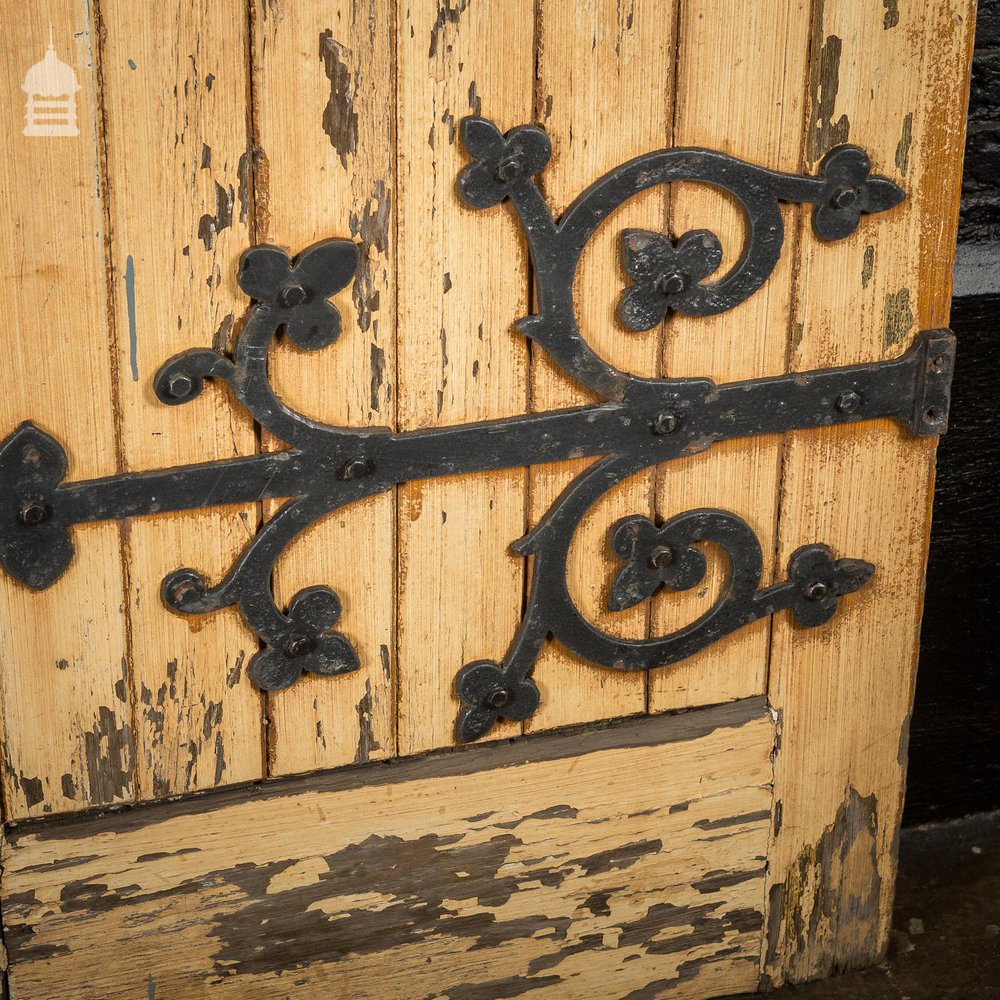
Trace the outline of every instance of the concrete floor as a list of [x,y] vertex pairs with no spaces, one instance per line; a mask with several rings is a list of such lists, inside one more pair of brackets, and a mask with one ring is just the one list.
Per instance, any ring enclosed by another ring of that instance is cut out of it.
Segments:
[[1000,812],[955,821],[904,830],[900,845],[900,872],[887,962],[874,968],[810,984],[787,987],[768,994],[768,1000],[986,1000],[1000,1000]]

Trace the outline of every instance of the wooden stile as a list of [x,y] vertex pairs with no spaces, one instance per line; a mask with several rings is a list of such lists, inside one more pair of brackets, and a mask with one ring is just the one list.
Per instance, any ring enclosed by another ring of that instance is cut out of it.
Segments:
[[[108,332],[97,83],[94,68],[96,42],[85,2],[59,5],[39,4],[19,11],[19,30],[4,32],[0,45],[4,91],[0,123],[7,147],[0,169],[0,192],[5,234],[0,251],[0,297],[5,315],[7,381],[0,403],[5,435],[29,417],[65,444],[73,477],[114,474],[118,466],[110,342]],[[71,571],[46,592],[37,594],[0,573],[4,608],[0,621],[0,687],[3,713],[2,774],[4,815],[8,819],[75,810],[94,804],[130,800],[135,796],[133,716],[127,664],[125,603],[119,527],[108,523],[83,526],[75,531],[76,556]],[[81,90],[75,95],[79,136],[54,139],[25,135],[23,80],[29,67],[43,58],[50,36],[60,60],[73,68]]]
[[[320,239],[344,236],[360,242],[362,261],[358,280],[333,299],[342,316],[342,331],[336,345],[317,353],[302,352],[285,340],[271,351],[276,390],[287,403],[313,418],[333,424],[395,426],[396,364],[394,276],[395,260],[394,109],[388,97],[393,88],[393,20],[390,6],[377,0],[331,3],[313,1],[252,6],[253,46],[252,125],[255,145],[254,200],[257,242],[275,243],[294,255]],[[269,695],[268,774],[279,775],[394,755],[394,612],[395,542],[394,496],[390,493],[361,502],[323,519],[291,544],[277,567],[276,597],[283,608],[299,589],[319,583],[334,588],[344,607],[338,627],[353,640],[361,661],[360,671],[336,679],[306,675],[289,689]],[[265,434],[265,448],[286,446]],[[270,515],[280,504],[267,504]]]
[[[702,145],[794,173],[800,169],[809,31],[809,4],[803,0],[768,0],[755,6],[755,17],[746,18],[744,5],[735,0],[723,3],[686,1],[681,3],[680,44],[673,146]],[[786,250],[764,288],[737,308],[714,318],[690,318],[675,313],[668,323],[660,374],[671,377],[711,376],[717,383],[782,374],[792,333],[790,315],[799,207],[785,206]],[[656,472],[657,515],[663,519],[696,507],[719,507],[736,513],[753,527],[765,554],[764,584],[772,582],[781,441],[771,438],[717,443],[703,453],[664,465]],[[683,662],[650,672],[649,707],[653,712],[721,702],[765,691],[770,625],[765,619],[738,631]],[[726,196],[704,185],[680,184],[672,190],[670,228],[674,239],[691,230],[708,228],[720,238],[725,252],[721,272],[737,260],[747,230],[740,211]],[[663,593],[653,599],[651,632],[665,635],[704,613],[717,597],[728,566],[718,549],[709,556],[709,574],[697,589],[683,593]],[[722,60],[711,74],[706,72],[705,53],[738,52],[740,57]]]
[[[676,5],[646,2],[624,6],[611,0],[575,3],[564,0],[542,0],[539,6],[538,121],[553,140],[553,157],[541,180],[544,191],[557,217],[598,177],[632,157],[669,145],[674,79]],[[598,352],[627,372],[655,376],[661,347],[661,329],[639,334],[622,329],[613,314],[624,283],[620,260],[620,233],[626,226],[662,231],[666,216],[666,193],[661,187],[638,195],[613,214],[584,253],[575,279],[574,298],[580,330]],[[588,619],[613,634],[641,638],[647,631],[648,607],[645,602],[624,613],[607,610],[608,586],[618,563],[608,548],[607,533],[612,523],[629,514],[651,514],[653,472],[645,471],[609,492],[589,513],[577,532],[569,566],[571,594]],[[646,711],[645,675],[614,672],[587,663],[550,641],[533,672],[542,694],[541,708],[525,725],[533,730]],[[586,404],[594,397],[571,380],[539,349],[532,354],[531,405],[537,411]],[[530,508],[532,525],[542,517],[565,486],[591,462],[575,460],[531,469]]]
[[[861,553],[879,567],[870,585],[844,605],[826,628],[814,631],[796,629],[780,617],[775,621],[768,696],[782,720],[782,753],[776,766],[776,828],[769,873],[769,915],[764,970],[769,981],[802,980],[873,962],[885,949],[889,927],[929,524],[935,441],[911,437],[895,425],[877,422],[857,427],[795,432],[786,445],[780,503],[778,566],[807,538],[822,538],[842,555]],[[944,0],[899,12],[898,21],[887,27],[882,10],[829,0],[813,14],[806,164],[812,168],[832,144],[849,140],[871,151],[873,170],[898,180],[909,194],[902,206],[841,242],[816,251],[808,227],[802,228],[792,368],[801,369],[882,359],[901,353],[916,331],[945,325],[948,313],[967,91],[964,85],[972,46],[974,5],[964,0]]]
[[[484,214],[465,207],[454,194],[457,174],[468,160],[457,135],[462,116],[480,112],[504,129],[531,121],[533,65],[533,5],[525,0],[496,5],[467,5],[453,17],[442,16],[437,0],[417,0],[399,7],[397,50],[398,159],[397,164],[399,345],[398,419],[400,431],[523,413],[527,405],[527,345],[511,324],[526,314],[528,303],[527,255],[515,222],[503,206]],[[405,754],[453,743],[458,700],[452,689],[455,673],[466,663],[480,659],[501,660],[519,620],[524,585],[522,560],[508,549],[525,531],[524,471],[514,470],[405,484],[399,488],[398,573],[399,752]],[[490,734],[493,739],[520,733],[520,724],[506,724]]]
[[[180,351],[213,342],[225,344],[248,304],[235,279],[238,257],[249,241],[249,207],[246,186],[246,18],[231,5],[193,6],[180,0],[151,9],[120,0],[100,3],[101,69],[109,215],[109,268],[123,463],[126,470],[142,470],[254,452],[253,423],[218,386],[188,405],[168,408],[156,399],[151,385],[158,367]],[[137,731],[138,796],[146,800],[261,777],[262,697],[249,686],[242,671],[257,642],[231,608],[199,621],[167,612],[160,599],[160,583],[169,572],[188,566],[219,580],[257,528],[257,509],[248,507],[180,513],[157,519],[138,519],[126,524],[132,679]]]

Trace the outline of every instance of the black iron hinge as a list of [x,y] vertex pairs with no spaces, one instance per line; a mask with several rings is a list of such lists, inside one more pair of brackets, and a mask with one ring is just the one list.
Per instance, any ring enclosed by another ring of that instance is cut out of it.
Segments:
[[835,613],[838,598],[863,586],[875,569],[868,561],[838,557],[824,544],[806,544],[791,555],[785,580],[762,589],[762,548],[750,527],[737,515],[718,509],[689,510],[659,525],[643,515],[627,517],[610,528],[610,547],[620,564],[607,596],[610,611],[631,607],[663,587],[679,592],[697,586],[707,571],[700,543],[718,544],[729,556],[729,578],[709,612],[673,634],[641,640],[617,639],[587,621],[571,599],[565,574],[572,536],[591,505],[615,485],[651,466],[706,449],[716,441],[892,417],[920,436],[945,432],[955,340],[947,330],[923,331],[905,354],[895,360],[723,384],[704,379],[641,378],[620,370],[592,351],[576,325],[572,283],[582,251],[601,223],[628,198],[655,185],[687,180],[710,184],[736,197],[746,214],[747,236],[741,257],[729,271],[711,281],[723,261],[720,240],[704,229],[677,238],[631,229],[621,235],[622,266],[629,280],[618,304],[617,318],[629,331],[651,330],[673,311],[699,317],[721,313],[743,302],[766,281],[779,259],[784,233],[779,201],[813,204],[813,230],[825,241],[853,233],[862,214],[889,210],[905,197],[892,181],[871,175],[868,155],[854,146],[839,146],[824,157],[817,177],[776,172],[706,149],[663,149],[622,165],[589,187],[556,221],[534,179],[550,159],[550,141],[541,129],[527,125],[502,134],[490,121],[475,116],[462,121],[462,138],[474,161],[459,175],[458,192],[468,205],[484,209],[510,200],[531,250],[537,311],[515,324],[574,379],[604,400],[589,406],[398,434],[386,428],[352,428],[315,423],[284,404],[270,387],[267,349],[280,330],[304,351],[328,347],[340,334],[340,315],[328,299],[352,281],[360,258],[354,242],[332,238],[292,258],[276,246],[257,246],[242,254],[237,281],[253,303],[232,354],[208,349],[182,352],[155,375],[155,393],[165,405],[183,405],[202,393],[207,378],[223,382],[260,425],[287,444],[284,451],[79,482],[64,482],[68,460],[58,441],[26,422],[0,447],[0,561],[9,574],[36,590],[48,587],[68,569],[73,554],[69,525],[277,498],[287,501],[250,542],[223,581],[211,585],[196,569],[177,569],[162,582],[163,601],[177,613],[202,614],[235,604],[264,645],[247,668],[253,683],[273,692],[291,685],[302,673],[341,674],[360,666],[353,644],[337,630],[341,599],[327,586],[299,590],[284,612],[275,604],[271,580],[275,562],[298,533],[330,512],[408,481],[590,456],[599,459],[568,486],[538,525],[512,547],[533,560],[527,611],[503,661],[469,662],[457,672],[458,738],[465,742],[486,735],[499,718],[523,720],[537,708],[540,696],[530,672],[549,635],[588,661],[619,671],[644,670],[678,661],[762,616],[787,608],[801,626],[820,626]]

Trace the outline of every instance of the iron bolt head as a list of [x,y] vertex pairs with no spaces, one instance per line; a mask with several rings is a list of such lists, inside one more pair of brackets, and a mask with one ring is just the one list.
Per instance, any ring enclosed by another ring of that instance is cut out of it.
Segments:
[[288,656],[293,657],[299,657],[307,654],[313,651],[315,647],[315,640],[309,636],[298,633],[294,633],[288,639],[285,644],[285,651]]
[[661,294],[668,295],[677,294],[683,291],[687,285],[687,281],[684,275],[678,272],[663,275],[656,281],[656,287]]
[[502,183],[509,183],[521,177],[523,173],[523,164],[522,159],[518,154],[514,153],[508,155],[501,159],[494,171],[494,175],[496,180]]
[[175,399],[183,399],[190,395],[194,387],[193,379],[188,374],[179,372],[172,375],[168,381],[167,388],[170,396]]
[[838,209],[846,209],[854,206],[858,198],[858,191],[853,188],[843,188],[835,191],[830,199],[833,206]]
[[182,580],[173,586],[171,593],[172,600],[178,604],[183,604],[190,598],[195,595],[198,589],[192,581],[188,580]]
[[807,583],[805,587],[805,594],[808,599],[816,601],[826,598],[830,592],[830,587],[826,582],[819,580],[814,580]]
[[651,568],[660,570],[665,568],[673,562],[674,558],[674,551],[668,546],[662,545],[654,548],[650,553],[648,561]]
[[24,525],[31,526],[37,525],[46,520],[48,516],[48,512],[45,507],[41,502],[34,500],[27,500],[21,503],[19,514],[19,519]]
[[862,401],[861,396],[856,392],[852,390],[846,390],[838,396],[836,403],[836,409],[840,412],[846,414],[851,414],[855,412],[860,408]]
[[496,687],[486,696],[486,704],[495,709],[501,709],[509,703],[510,699],[510,693],[503,687]]
[[370,474],[372,470],[372,466],[367,460],[356,458],[347,461],[342,467],[340,471],[341,478],[348,480],[354,480],[362,478]]
[[303,286],[297,284],[293,284],[284,287],[281,291],[278,298],[281,306],[285,308],[292,308],[301,304],[307,299],[307,292]]
[[679,415],[671,411],[664,411],[657,414],[653,421],[652,426],[653,433],[660,436],[672,433],[677,430],[680,425],[681,420]]

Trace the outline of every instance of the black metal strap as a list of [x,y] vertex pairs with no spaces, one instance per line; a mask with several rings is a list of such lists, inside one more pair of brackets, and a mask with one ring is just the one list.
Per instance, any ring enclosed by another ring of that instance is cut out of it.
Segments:
[[840,146],[825,157],[817,178],[777,173],[710,150],[674,149],[648,154],[611,172],[583,193],[560,220],[554,220],[533,178],[550,158],[550,142],[542,130],[526,125],[503,135],[485,118],[465,119],[462,140],[476,159],[459,176],[459,193],[472,207],[487,208],[509,198],[519,218],[534,264],[538,311],[516,324],[568,373],[606,400],[591,406],[398,434],[386,428],[360,429],[315,423],[284,404],[270,386],[267,349],[280,330],[305,351],[329,347],[340,334],[340,315],[327,299],[352,281],[359,260],[356,244],[340,238],[321,242],[292,259],[275,246],[256,246],[242,255],[238,280],[254,303],[231,356],[212,350],[190,350],[168,361],[155,376],[155,393],[165,405],[181,405],[200,395],[208,378],[223,381],[258,423],[288,444],[286,451],[66,484],[67,458],[59,443],[29,422],[20,426],[0,447],[0,560],[9,575],[38,590],[51,585],[69,566],[73,550],[69,525],[276,498],[288,501],[247,546],[225,579],[212,587],[195,569],[179,569],[163,580],[163,600],[172,610],[193,615],[235,604],[264,644],[247,669],[255,684],[280,691],[304,672],[335,674],[358,669],[358,656],[348,639],[336,631],[341,601],[331,589],[320,585],[299,591],[282,613],[270,590],[273,565],[296,535],[325,514],[408,481],[533,464],[590,456],[601,458],[566,488],[537,527],[512,547],[535,561],[526,616],[502,664],[477,660],[458,671],[458,739],[466,741],[485,735],[499,718],[523,719],[538,706],[539,696],[530,674],[543,641],[551,635],[589,661],[617,670],[641,670],[678,661],[757,618],[788,608],[803,626],[821,625],[834,613],[838,597],[862,587],[875,569],[870,563],[837,557],[824,545],[807,544],[791,556],[787,580],[759,590],[764,558],[752,529],[733,513],[710,509],[688,511],[659,526],[644,516],[627,517],[611,528],[610,545],[621,564],[609,591],[609,609],[622,611],[664,588],[679,591],[698,585],[707,570],[700,543],[720,545],[730,558],[730,577],[712,608],[698,620],[669,636],[627,641],[602,632],[580,614],[568,593],[566,566],[572,535],[589,508],[608,490],[643,469],[708,448],[715,441],[883,418],[899,420],[918,436],[945,431],[955,340],[948,331],[923,331],[904,356],[890,361],[718,385],[707,379],[646,379],[621,371],[593,352],[579,332],[573,307],[573,280],[582,249],[604,219],[624,201],[650,186],[687,179],[713,184],[736,197],[748,217],[748,240],[736,265],[716,281],[705,281],[721,266],[721,245],[707,230],[688,233],[677,239],[634,229],[622,234],[622,265],[630,281],[619,302],[618,319],[629,330],[651,329],[673,311],[706,316],[733,308],[762,286],[779,258],[783,235],[779,200],[813,203],[813,227],[821,239],[841,238],[855,229],[863,213],[891,209],[904,195],[890,180],[871,176],[868,156],[857,147]]

